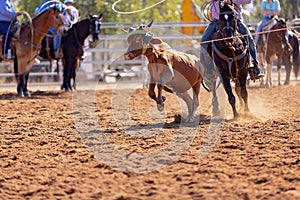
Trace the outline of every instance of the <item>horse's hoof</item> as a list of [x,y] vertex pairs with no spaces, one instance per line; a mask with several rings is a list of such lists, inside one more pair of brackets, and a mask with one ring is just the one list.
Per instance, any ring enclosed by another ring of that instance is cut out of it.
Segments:
[[240,117],[238,113],[235,113],[234,115],[234,119],[238,119]]
[[184,121],[187,123],[193,123],[194,122],[194,118],[193,117],[189,117]]
[[22,92],[17,92],[17,96],[20,97],[24,97]]
[[219,109],[217,108],[213,108],[213,113],[212,111],[213,115],[214,116],[219,116],[221,113]]
[[157,109],[160,111],[164,111],[164,105],[158,104],[157,105]]
[[25,97],[30,97],[31,96],[29,92],[30,91],[25,91],[24,94]]

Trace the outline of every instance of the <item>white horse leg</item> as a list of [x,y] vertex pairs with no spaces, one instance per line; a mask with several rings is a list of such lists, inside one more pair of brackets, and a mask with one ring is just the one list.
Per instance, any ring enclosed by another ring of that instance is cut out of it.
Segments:
[[280,87],[281,83],[281,68],[279,68],[277,69],[278,73],[278,84]]
[[272,71],[272,64],[271,63],[267,63],[267,69],[266,84],[267,88],[268,87],[272,85],[272,78],[271,80],[272,73],[271,75]]

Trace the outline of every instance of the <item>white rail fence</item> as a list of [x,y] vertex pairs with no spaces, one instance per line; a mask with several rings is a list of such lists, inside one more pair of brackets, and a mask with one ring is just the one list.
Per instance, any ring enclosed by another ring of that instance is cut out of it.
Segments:
[[[108,82],[113,82],[122,76],[124,80],[144,82],[147,79],[146,60],[143,56],[137,59],[129,61],[123,59],[123,55],[126,51],[127,47],[127,35],[123,30],[133,26],[137,27],[140,23],[103,23],[101,29],[116,29],[121,34],[111,35],[106,35],[100,34],[98,45],[94,48],[87,49],[87,55],[82,63],[77,74],[77,82],[84,83],[99,81]],[[180,32],[180,28],[186,26],[202,26],[207,25],[204,23],[154,23],[151,30],[155,36],[159,37],[168,43],[174,48],[192,53],[198,54],[199,47],[196,43],[200,40],[201,35],[185,35]],[[34,66],[30,73],[30,78],[29,85],[57,85],[61,83],[62,77],[62,67],[59,68],[59,75],[55,72],[57,64],[53,63],[53,68],[55,69],[50,70],[49,61],[42,60],[40,64]],[[14,78],[13,67],[13,63],[0,63],[0,86],[11,86],[16,84]],[[195,43],[191,43],[192,40]]]
[[[123,59],[123,55],[126,51],[128,45],[126,40],[128,35],[123,30],[132,26],[136,27],[140,23],[103,23],[101,29],[115,29],[120,34],[108,35],[100,34],[98,45],[94,48],[87,49],[87,56],[82,62],[77,75],[77,82],[81,84],[100,81],[103,82],[114,82],[120,78],[130,82],[137,81],[143,83],[147,81],[147,71],[146,69],[147,61],[143,55],[137,59],[128,61]],[[154,23],[151,29],[155,37],[159,37],[176,49],[190,53],[199,56],[200,47],[199,46],[199,42],[201,38],[201,34],[189,35],[185,35],[181,33],[181,27],[185,27],[190,26],[195,27],[208,25],[205,23]],[[34,65],[30,73],[30,78],[29,85],[60,85],[62,80],[62,66],[60,62],[59,75],[55,70],[57,64],[53,63],[53,68],[55,69],[50,70],[49,61],[43,61],[38,65]],[[14,80],[14,76],[12,63],[0,63],[0,86],[11,86],[16,85],[16,81]]]

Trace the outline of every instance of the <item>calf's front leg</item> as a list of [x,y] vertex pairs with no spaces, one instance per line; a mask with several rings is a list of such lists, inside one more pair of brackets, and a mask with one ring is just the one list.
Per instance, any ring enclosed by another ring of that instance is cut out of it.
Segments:
[[163,96],[162,95],[162,90],[164,86],[160,84],[157,84],[158,93],[156,101],[157,103],[157,107],[159,111],[163,111],[164,109],[164,101],[167,99]]
[[156,95],[154,90],[156,85],[156,83],[150,83],[149,86],[148,92],[148,96],[155,101],[156,101]]

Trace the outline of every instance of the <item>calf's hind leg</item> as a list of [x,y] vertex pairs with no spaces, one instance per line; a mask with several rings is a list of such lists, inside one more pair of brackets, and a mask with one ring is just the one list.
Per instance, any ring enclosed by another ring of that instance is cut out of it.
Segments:
[[187,91],[183,93],[177,93],[177,97],[178,96],[184,100],[187,105],[188,109],[188,116],[186,120],[186,122],[194,122],[194,116],[197,109],[199,105],[199,101],[198,97],[200,90],[200,83],[197,83],[197,84],[193,86],[193,99],[188,93],[188,91]]

